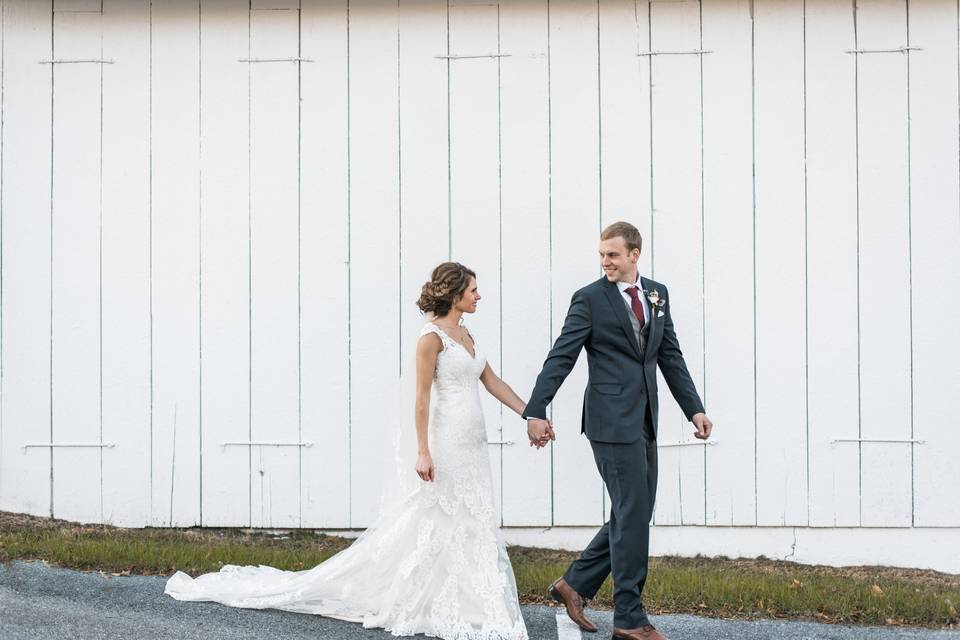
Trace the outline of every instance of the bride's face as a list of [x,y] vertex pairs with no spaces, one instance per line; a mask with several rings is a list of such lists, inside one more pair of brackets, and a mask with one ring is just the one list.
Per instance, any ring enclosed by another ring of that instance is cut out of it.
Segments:
[[477,309],[477,304],[481,298],[478,289],[476,279],[471,277],[469,285],[461,297],[456,300],[454,304],[455,308],[464,313],[474,313]]

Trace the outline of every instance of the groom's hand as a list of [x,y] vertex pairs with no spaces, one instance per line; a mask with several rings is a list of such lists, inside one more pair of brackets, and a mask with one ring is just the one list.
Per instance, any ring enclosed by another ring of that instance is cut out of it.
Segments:
[[530,441],[530,445],[540,449],[551,441],[555,439],[551,421],[535,418],[530,418],[528,421],[528,437]]
[[692,417],[692,421],[696,428],[694,435],[697,439],[705,440],[709,438],[712,430],[712,423],[705,413],[697,413]]

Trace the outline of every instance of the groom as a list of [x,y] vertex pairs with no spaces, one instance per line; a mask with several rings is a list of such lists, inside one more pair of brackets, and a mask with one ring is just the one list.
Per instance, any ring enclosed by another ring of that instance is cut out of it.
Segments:
[[610,517],[580,556],[549,589],[551,596],[565,604],[568,614],[583,630],[596,631],[597,627],[583,615],[583,598],[592,598],[612,571],[614,583],[614,638],[630,640],[666,640],[650,623],[641,598],[648,567],[649,523],[652,517],[657,480],[657,365],[687,419],[695,424],[695,437],[706,440],[713,429],[685,364],[673,326],[667,287],[637,274],[642,239],[637,228],[626,222],[616,222],[603,230],[600,240],[600,260],[605,276],[575,292],[561,332],[547,357],[524,412],[531,445],[541,447],[556,436],[546,418],[546,408],[577,361],[581,348],[587,349],[589,377],[584,396],[581,431],[589,439],[597,466],[612,500]]

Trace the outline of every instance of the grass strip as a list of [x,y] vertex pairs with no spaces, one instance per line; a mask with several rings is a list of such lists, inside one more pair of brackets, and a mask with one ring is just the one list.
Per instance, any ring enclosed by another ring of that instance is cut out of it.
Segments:
[[[803,565],[781,561],[662,557],[652,559],[643,599],[652,613],[691,613],[708,616],[743,618],[810,618],[833,623],[917,626],[947,628],[960,628],[960,577],[929,571],[871,567],[841,568]],[[0,512],[0,562],[19,560],[41,560],[62,567],[103,572],[116,575],[141,574],[168,575],[178,569],[192,575],[217,570],[225,564],[266,565],[289,570],[309,569],[349,545],[351,540],[298,529],[278,535],[234,529],[130,529],[86,525]],[[522,602],[553,604],[545,598],[545,587],[562,574],[577,553],[512,546],[509,550]],[[609,578],[589,606],[606,610],[612,606],[612,584]]]

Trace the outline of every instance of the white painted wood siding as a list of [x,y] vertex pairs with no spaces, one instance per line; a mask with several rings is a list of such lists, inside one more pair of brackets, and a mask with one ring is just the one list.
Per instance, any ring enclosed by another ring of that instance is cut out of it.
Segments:
[[[600,228],[617,219],[633,221],[645,236],[641,270],[669,286],[675,324],[690,369],[716,427],[710,445],[697,442],[661,378],[659,525],[803,527],[959,527],[960,437],[950,422],[960,387],[960,286],[960,179],[957,4],[940,0],[861,0],[853,6],[828,0],[666,0],[380,1],[98,0],[48,3],[3,0],[0,213],[0,509],[119,524],[356,528],[369,524],[376,513],[391,389],[419,318],[413,303],[432,265],[451,258],[477,269],[483,302],[469,324],[494,367],[524,397],[562,325],[572,291],[600,276],[595,251]],[[552,404],[559,439],[545,452],[527,447],[524,423],[489,397],[483,402],[503,522],[507,526],[597,526],[608,504],[579,422],[586,368],[582,358]]]

